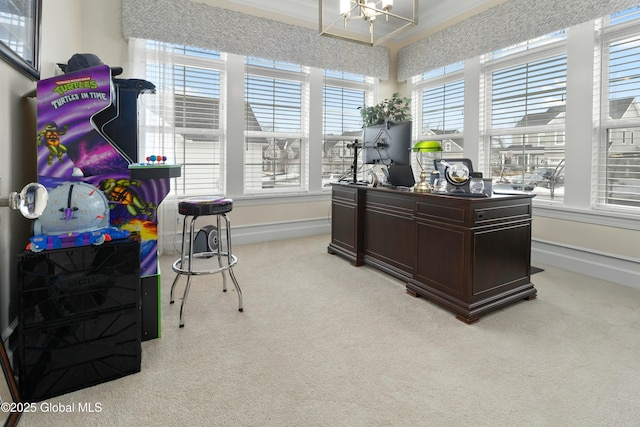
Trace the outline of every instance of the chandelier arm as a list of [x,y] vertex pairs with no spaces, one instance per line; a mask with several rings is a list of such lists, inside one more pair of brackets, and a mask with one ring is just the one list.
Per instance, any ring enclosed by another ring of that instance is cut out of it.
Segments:
[[401,16],[390,12],[383,12],[383,14],[388,15],[386,16],[392,17],[411,23],[415,24],[417,23],[417,19],[415,19],[415,15],[414,14],[414,18],[410,18]]
[[[341,21],[345,19],[346,18],[341,15],[338,18],[329,25],[325,27],[321,27],[320,30],[320,34],[328,34],[328,31]],[[321,20],[319,24],[323,25],[324,20]],[[346,19],[354,19],[351,17],[347,17]]]

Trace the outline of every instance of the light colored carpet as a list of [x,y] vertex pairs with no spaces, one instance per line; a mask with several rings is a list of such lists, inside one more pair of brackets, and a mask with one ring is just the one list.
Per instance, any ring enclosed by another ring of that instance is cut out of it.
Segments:
[[240,263],[234,269],[244,294],[245,313],[238,313],[236,293],[229,281],[229,292],[221,293],[221,275],[195,277],[187,305],[185,328],[178,328],[179,301],[169,306],[167,297],[173,276],[170,266],[176,255],[162,256],[163,285],[162,308],[163,338],[142,343],[142,372],[48,400],[46,404],[100,403],[100,413],[24,413],[19,426],[128,426],[132,425],[191,426],[602,426],[638,425],[640,413],[640,291],[615,285],[547,266],[532,278],[538,290],[538,300],[520,302],[484,316],[477,324],[467,325],[455,319],[452,313],[428,301],[407,296],[403,283],[369,267],[354,268],[348,261],[325,252],[330,236],[320,236],[234,247]]

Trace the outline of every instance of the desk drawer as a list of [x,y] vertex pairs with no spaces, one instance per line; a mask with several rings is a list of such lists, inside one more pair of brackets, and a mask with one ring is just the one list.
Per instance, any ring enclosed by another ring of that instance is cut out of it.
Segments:
[[355,188],[339,185],[334,185],[332,188],[332,197],[334,201],[346,202],[355,203],[357,202],[357,189]]
[[480,207],[475,209],[473,219],[475,225],[483,225],[498,221],[513,220],[525,220],[531,218],[532,214],[531,209],[532,208],[531,203],[524,203],[520,204],[513,204],[502,206]]

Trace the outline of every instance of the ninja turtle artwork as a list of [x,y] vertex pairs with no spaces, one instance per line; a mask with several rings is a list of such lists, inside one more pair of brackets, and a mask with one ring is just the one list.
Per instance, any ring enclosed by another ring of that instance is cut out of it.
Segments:
[[108,178],[100,181],[99,187],[105,194],[108,200],[124,206],[131,216],[147,215],[152,222],[155,217],[155,213],[157,209],[157,205],[150,201],[144,201],[132,187],[133,186],[139,187],[143,184],[137,180]]
[[49,122],[44,125],[42,130],[37,134],[37,145],[40,146],[44,143],[49,152],[47,159],[47,165],[52,165],[54,157],[57,157],[58,161],[62,162],[63,155],[67,152],[67,148],[60,142],[60,135],[65,135],[68,129],[68,124],[60,127],[54,122]]

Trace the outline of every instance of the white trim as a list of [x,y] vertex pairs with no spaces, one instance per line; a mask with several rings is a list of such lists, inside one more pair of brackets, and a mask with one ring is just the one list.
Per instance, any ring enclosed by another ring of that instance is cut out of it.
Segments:
[[[319,218],[278,222],[252,225],[236,226],[232,225],[232,235],[233,245],[259,243],[277,240],[283,240],[322,234],[331,234],[331,221],[329,217]],[[168,235],[164,237],[163,254],[175,253],[180,244],[181,232],[181,228],[175,230],[176,234],[174,236]]]
[[534,199],[533,206],[533,216],[538,216],[597,225],[640,231],[640,225],[637,214],[632,213],[625,215],[619,211],[613,212],[597,211],[588,209],[572,208],[560,205],[543,205],[541,202]]
[[[232,237],[234,245],[241,244],[249,244],[277,240],[283,240],[322,234],[331,234],[331,228],[330,218],[319,218],[312,219],[264,224],[232,227]],[[330,243],[328,239],[327,245]]]
[[280,205],[294,203],[309,203],[327,201],[331,199],[331,191],[323,191],[321,192],[298,193],[286,194],[258,194],[250,196],[228,196],[233,198],[234,206],[253,206],[276,205]]
[[534,238],[532,242],[532,265],[543,264],[574,272],[640,290],[640,260],[632,258],[587,249]]

